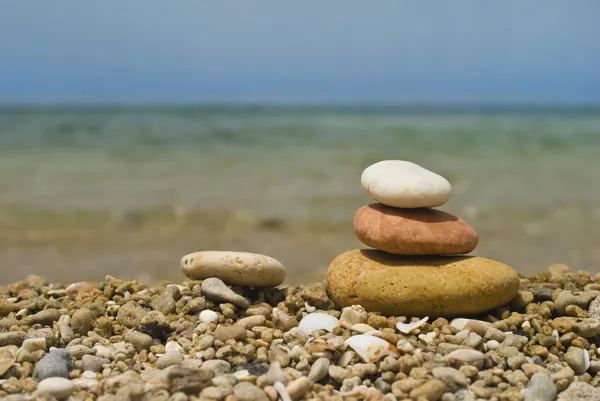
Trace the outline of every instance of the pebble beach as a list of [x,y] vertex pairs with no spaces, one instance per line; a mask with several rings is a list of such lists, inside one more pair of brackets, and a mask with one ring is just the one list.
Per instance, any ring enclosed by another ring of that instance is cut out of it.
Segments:
[[547,271],[527,278],[502,262],[470,254],[479,244],[478,232],[465,221],[440,209],[451,197],[452,187],[445,178],[416,164],[403,161],[383,161],[366,168],[360,181],[366,194],[376,202],[359,208],[354,219],[354,234],[367,248],[348,250],[332,260],[323,280],[305,285],[286,285],[286,268],[280,261],[267,255],[232,251],[199,251],[183,255],[180,261],[181,282],[163,281],[155,286],[107,275],[103,280],[56,283],[35,275],[0,288],[0,398],[7,400],[49,400],[281,401],[318,400],[507,401],[600,400],[600,274],[572,270],[562,263],[547,267]]

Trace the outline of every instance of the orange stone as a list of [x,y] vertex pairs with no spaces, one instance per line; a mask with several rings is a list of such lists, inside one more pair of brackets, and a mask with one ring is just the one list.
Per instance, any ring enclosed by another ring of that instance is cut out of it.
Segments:
[[401,255],[452,255],[465,254],[474,250],[478,242],[478,234],[472,227],[452,214],[431,208],[405,209],[391,207],[378,203],[374,203],[361,207],[354,216],[354,231],[359,240],[366,245],[389,253]]

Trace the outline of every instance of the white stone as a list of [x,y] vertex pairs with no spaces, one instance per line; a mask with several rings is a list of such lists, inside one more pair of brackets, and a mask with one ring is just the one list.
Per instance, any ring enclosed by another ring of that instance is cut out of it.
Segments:
[[46,350],[46,339],[42,337],[38,338],[32,338],[24,340],[22,344],[21,349],[24,349],[30,352],[33,352],[39,350]]
[[202,310],[204,311],[200,312],[199,317],[200,322],[205,323],[213,323],[217,322],[218,318],[218,314],[215,312],[211,310]]
[[48,394],[54,397],[59,400],[67,399],[75,390],[75,385],[69,379],[58,377],[51,377],[43,380],[38,384],[37,389],[38,394]]
[[368,195],[375,200],[392,207],[409,208],[434,207],[444,205],[451,197],[451,185],[445,178],[411,162],[398,160],[386,160],[373,164],[365,169],[361,177],[361,185]]
[[303,317],[299,324],[299,329],[303,332],[308,335],[317,330],[326,330],[330,332],[336,327],[339,326],[339,320],[335,317],[325,313],[320,312],[316,312],[307,315]]
[[274,258],[260,254],[241,252],[219,251],[205,251],[188,254],[181,259],[180,266],[183,273],[188,277],[194,280],[202,280],[213,277],[218,278],[227,284],[254,287],[274,287],[279,285],[285,280],[285,270],[282,264]]

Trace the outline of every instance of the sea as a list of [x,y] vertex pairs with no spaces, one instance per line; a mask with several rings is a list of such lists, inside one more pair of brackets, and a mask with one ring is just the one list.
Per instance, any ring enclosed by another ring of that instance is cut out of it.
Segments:
[[537,274],[556,262],[594,274],[600,272],[600,108],[545,109],[342,107],[202,107],[92,108],[0,108],[0,283],[10,283],[35,273],[57,282],[103,279],[107,275],[150,283],[184,280],[178,266],[182,255],[199,250],[230,250],[263,253],[279,259],[288,269],[287,284],[296,285],[323,280],[328,264],[341,252],[362,246],[352,231],[352,217],[359,206],[372,202],[361,189],[360,174],[368,165],[384,159],[409,160],[446,177],[453,187],[452,198],[440,208],[465,220],[479,232],[480,242],[473,254],[507,263],[524,275]]

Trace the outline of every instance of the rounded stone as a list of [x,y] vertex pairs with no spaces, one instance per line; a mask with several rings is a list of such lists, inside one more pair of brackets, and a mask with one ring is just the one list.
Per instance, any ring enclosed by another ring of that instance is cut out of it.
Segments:
[[59,400],[63,400],[66,399],[75,391],[76,387],[71,380],[65,378],[59,377],[51,377],[43,380],[38,384],[37,389],[38,394],[46,394],[50,395]]
[[478,234],[472,227],[452,214],[442,211],[428,208],[420,209],[402,209],[390,207],[379,203],[375,203],[361,207],[355,214],[353,224],[355,234],[363,244],[390,253],[402,255],[450,255],[465,254],[474,250],[478,243]]
[[274,258],[260,254],[241,252],[215,251],[205,251],[188,254],[181,259],[180,267],[183,273],[192,280],[200,280],[213,277],[219,278],[227,284],[254,287],[273,287],[282,283],[285,278],[285,270],[282,264]]
[[422,167],[412,162],[397,160],[385,160],[371,165],[364,170],[361,177],[361,185],[369,197],[391,207],[410,208],[417,208],[441,206],[449,200],[451,195],[451,185],[445,178]]
[[328,293],[332,300],[342,307],[354,305],[360,305],[368,311],[379,311],[386,315],[447,316],[466,314],[477,314],[508,303],[518,292],[520,281],[516,271],[503,263],[479,257],[469,256],[424,257],[392,255],[378,250],[351,250],[340,255],[331,262],[326,277],[326,285]]

